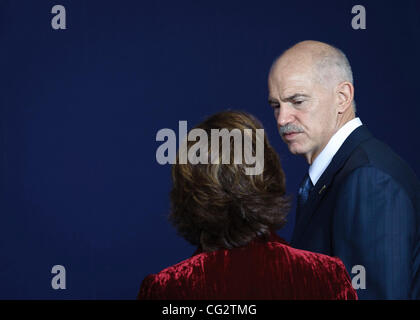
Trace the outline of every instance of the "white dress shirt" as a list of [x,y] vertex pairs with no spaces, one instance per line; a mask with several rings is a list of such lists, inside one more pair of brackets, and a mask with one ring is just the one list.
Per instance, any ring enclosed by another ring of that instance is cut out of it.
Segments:
[[361,121],[358,117],[353,119],[348,122],[335,133],[330,139],[328,143],[325,147],[317,157],[309,168],[309,175],[313,185],[315,185],[332,160],[332,159],[349,135],[358,127],[362,125]]

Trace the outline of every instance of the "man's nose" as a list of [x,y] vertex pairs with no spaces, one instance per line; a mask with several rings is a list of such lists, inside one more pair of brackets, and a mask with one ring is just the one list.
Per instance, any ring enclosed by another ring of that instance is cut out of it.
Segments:
[[277,114],[277,123],[279,126],[283,126],[289,123],[292,123],[293,121],[293,113],[290,107],[287,106],[287,104],[280,106]]

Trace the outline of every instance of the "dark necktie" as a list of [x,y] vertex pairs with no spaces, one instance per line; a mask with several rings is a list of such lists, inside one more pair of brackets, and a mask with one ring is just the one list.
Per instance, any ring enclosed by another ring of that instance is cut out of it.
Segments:
[[299,197],[298,199],[300,207],[303,207],[307,200],[310,192],[313,187],[313,186],[312,182],[308,173],[307,173],[298,191],[298,195]]

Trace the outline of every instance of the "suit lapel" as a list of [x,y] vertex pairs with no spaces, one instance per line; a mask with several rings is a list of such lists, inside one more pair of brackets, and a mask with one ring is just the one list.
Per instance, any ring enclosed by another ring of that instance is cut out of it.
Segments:
[[328,191],[335,176],[343,166],[354,150],[358,146],[364,141],[372,137],[370,133],[364,125],[362,125],[354,130],[349,136],[334,156],[331,162],[312,189],[304,206],[297,208],[297,219],[292,242],[294,243],[302,237],[314,213],[317,209],[322,199]]

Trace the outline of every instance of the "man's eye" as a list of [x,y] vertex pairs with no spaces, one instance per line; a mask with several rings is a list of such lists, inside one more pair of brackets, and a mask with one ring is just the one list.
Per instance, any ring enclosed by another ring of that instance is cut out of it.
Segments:
[[291,102],[295,105],[299,105],[303,103],[305,101],[301,100],[296,100],[298,101],[293,101]]

